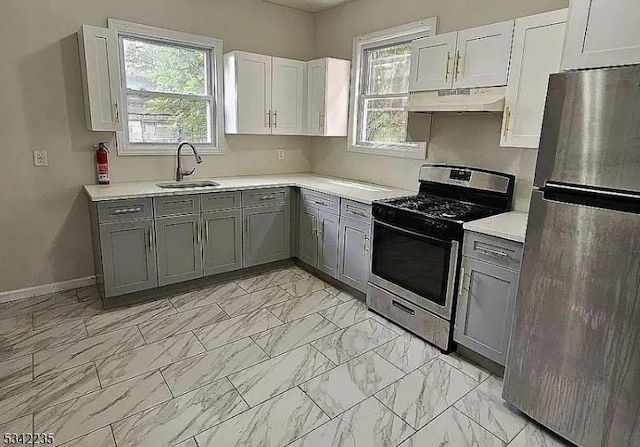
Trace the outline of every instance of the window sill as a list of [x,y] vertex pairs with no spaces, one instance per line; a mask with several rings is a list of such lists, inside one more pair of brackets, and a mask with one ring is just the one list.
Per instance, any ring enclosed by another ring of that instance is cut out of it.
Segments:
[[424,160],[426,157],[426,143],[420,143],[418,147],[414,148],[408,148],[401,146],[386,145],[374,146],[369,146],[353,144],[350,144],[348,148],[348,152],[365,154],[399,158],[415,159]]
[[[176,145],[171,147],[161,146],[148,146],[140,147],[132,146],[118,147],[117,154],[121,156],[176,156],[179,143],[176,143]],[[200,145],[194,144],[197,150],[200,155],[225,155],[225,149],[209,145]],[[191,153],[190,151],[183,152],[183,154]]]

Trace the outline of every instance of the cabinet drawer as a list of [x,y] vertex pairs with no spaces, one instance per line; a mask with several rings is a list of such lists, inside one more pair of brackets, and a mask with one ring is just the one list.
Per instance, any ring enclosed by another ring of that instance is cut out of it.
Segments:
[[274,188],[243,191],[242,194],[242,203],[243,207],[260,206],[272,205],[286,203],[290,201],[290,188]]
[[201,204],[203,212],[241,208],[241,192],[234,192],[230,193],[219,193],[205,194],[201,196]]
[[181,214],[191,214],[200,212],[200,195],[194,195],[175,196],[165,197],[158,197],[154,198],[155,217],[160,217]]
[[363,223],[370,224],[371,218],[371,206],[346,199],[341,199],[341,210],[340,214],[342,218],[343,217],[362,222]]
[[326,211],[338,215],[340,211],[340,200],[338,197],[322,193],[304,189],[301,189],[301,201],[302,205]]
[[480,260],[514,270],[519,271],[520,269],[523,251],[523,244],[516,242],[472,232],[466,232],[465,235],[463,249],[463,255],[471,258]]
[[127,199],[103,202],[98,202],[98,218],[100,223],[150,218],[154,217],[153,216],[152,198],[144,198],[140,199]]

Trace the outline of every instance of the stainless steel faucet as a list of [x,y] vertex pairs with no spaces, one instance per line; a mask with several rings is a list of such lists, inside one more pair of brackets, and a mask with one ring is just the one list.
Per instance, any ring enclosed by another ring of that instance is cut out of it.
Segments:
[[194,154],[196,160],[196,164],[200,165],[203,161],[201,157],[198,153],[196,149],[192,144],[187,142],[184,142],[179,145],[177,152],[177,162],[176,177],[176,181],[182,181],[184,177],[192,175],[195,171],[195,167],[191,170],[183,170],[181,166],[181,152],[183,147],[187,146],[191,148]]

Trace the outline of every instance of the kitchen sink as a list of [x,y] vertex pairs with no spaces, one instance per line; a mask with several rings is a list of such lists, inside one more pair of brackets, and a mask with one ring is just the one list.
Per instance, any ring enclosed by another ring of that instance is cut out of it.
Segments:
[[179,189],[202,188],[209,188],[219,186],[219,183],[211,181],[179,181],[175,182],[158,183],[157,186],[164,189]]

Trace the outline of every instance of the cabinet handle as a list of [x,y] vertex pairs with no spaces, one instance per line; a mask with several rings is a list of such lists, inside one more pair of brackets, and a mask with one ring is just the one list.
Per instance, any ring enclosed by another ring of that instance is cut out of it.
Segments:
[[347,208],[347,211],[355,215],[362,217],[368,217],[365,213],[360,210],[356,208],[353,208],[347,205],[346,210]]
[[204,228],[205,234],[205,240],[208,244],[209,240],[209,220],[205,220],[205,230]]
[[146,229],[148,230],[145,230],[147,234],[147,242],[148,246],[147,248],[149,253],[151,253],[153,250],[153,231],[150,229]]
[[319,115],[319,128],[321,128],[321,130],[324,126],[324,113],[320,112]]
[[265,127],[271,128],[271,111],[270,109],[266,111]]
[[318,234],[317,227],[317,220],[314,216],[312,219],[312,234],[316,236],[316,238]]
[[323,240],[324,232],[324,220],[321,220],[317,226],[317,236],[322,240]]
[[445,81],[448,81],[448,78],[450,74],[450,72],[449,68],[451,59],[451,55],[450,51],[447,51],[446,61],[445,76]]
[[277,128],[277,121],[278,113],[276,110],[273,115],[273,124],[274,122],[273,127],[276,128]]
[[275,200],[278,197],[274,195],[269,195],[271,196],[262,196],[258,199],[261,201]]
[[114,105],[115,120],[116,124],[120,124],[120,123],[119,102],[117,98],[114,100],[113,107]]
[[249,236],[249,220],[248,216],[246,217],[245,218],[245,234],[248,239]]
[[198,246],[200,246],[202,243],[202,230],[200,222],[196,222],[195,224],[196,236],[196,241]]
[[503,259],[507,259],[511,256],[507,252],[494,250],[482,247],[476,247],[476,250],[481,252],[487,255]]
[[460,275],[459,292],[459,296],[462,296],[464,291],[465,274],[465,270],[464,267],[461,266]]
[[131,214],[135,213],[142,212],[142,207],[136,207],[132,208],[124,208],[112,210],[114,215]]
[[327,206],[327,203],[321,200],[314,200],[314,203],[321,206]]
[[505,106],[505,116],[504,121],[505,119],[504,127],[503,136],[506,137],[510,130],[510,128],[511,110],[509,106]]
[[462,58],[459,50],[456,50],[456,54],[455,71],[455,76],[454,81],[458,82],[458,77],[460,73],[460,63]]

